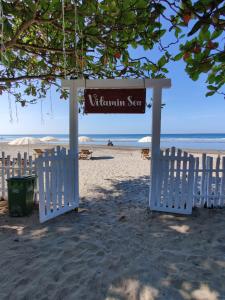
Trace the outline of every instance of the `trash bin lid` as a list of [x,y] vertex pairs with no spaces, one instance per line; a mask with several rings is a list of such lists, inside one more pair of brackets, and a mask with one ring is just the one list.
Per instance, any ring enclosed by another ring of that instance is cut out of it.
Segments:
[[5,180],[8,181],[17,181],[26,180],[24,181],[34,179],[38,176],[34,175],[26,175],[22,176],[17,176],[11,177]]

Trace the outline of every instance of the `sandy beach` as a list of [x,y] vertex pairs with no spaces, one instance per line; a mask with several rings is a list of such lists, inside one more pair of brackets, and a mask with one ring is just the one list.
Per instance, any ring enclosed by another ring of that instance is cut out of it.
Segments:
[[[10,218],[7,213],[7,201],[0,201],[0,300],[30,299],[47,300],[95,300],[225,300],[225,209],[194,209],[192,216],[185,216],[151,212],[148,209],[149,180],[150,166],[149,160],[141,159],[140,150],[125,149],[121,150],[95,147],[92,160],[80,161],[80,207],[78,213],[74,211],[40,225],[37,208],[31,216],[23,218]],[[17,152],[19,147],[14,148],[2,143],[0,151]],[[24,146],[20,151],[27,151]]]

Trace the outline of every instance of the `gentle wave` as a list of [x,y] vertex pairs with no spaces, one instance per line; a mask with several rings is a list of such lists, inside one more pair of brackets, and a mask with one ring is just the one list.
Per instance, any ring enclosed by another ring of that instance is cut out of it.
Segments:
[[[179,142],[204,143],[213,143],[217,142],[221,143],[225,143],[225,138],[165,138],[161,137],[161,141],[166,142]],[[116,142],[138,142],[139,139],[129,138],[130,139],[120,138],[110,138],[111,141]],[[92,138],[92,142],[106,142],[110,139],[108,138]]]
[[[225,138],[188,138],[184,137],[180,138],[172,137],[161,137],[161,141],[164,142],[170,142],[168,143],[175,142],[195,143],[225,143]],[[105,138],[91,138],[92,140],[91,144],[95,142],[100,143],[107,143],[109,139],[113,142],[116,143],[129,143],[129,142],[133,143],[137,143],[139,139],[135,138],[129,138],[111,137],[109,134],[109,137]],[[65,137],[59,138],[58,136],[58,141],[52,142],[50,142],[56,144],[57,142],[64,143],[62,142],[68,143],[69,141],[69,137]],[[0,136],[0,142],[8,142],[14,139],[15,137],[14,138],[6,136],[3,136],[5,137]]]
[[168,142],[183,142],[200,143],[225,143],[225,138],[161,138],[161,141]]

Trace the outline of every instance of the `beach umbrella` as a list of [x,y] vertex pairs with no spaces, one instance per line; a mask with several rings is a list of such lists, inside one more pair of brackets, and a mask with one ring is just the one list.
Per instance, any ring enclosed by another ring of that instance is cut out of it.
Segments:
[[138,140],[139,143],[151,143],[152,138],[149,136],[145,136],[147,137],[144,137]]
[[29,146],[32,144],[36,144],[41,143],[41,140],[37,138],[29,137],[20,137],[22,138],[18,138],[8,143],[9,145],[18,146],[23,145],[27,145],[28,147],[28,155],[29,153]]
[[79,142],[83,143],[84,142],[92,142],[93,140],[89,137],[85,136],[81,136],[78,138]]
[[42,142],[51,142],[58,141],[58,139],[54,137],[50,136],[47,136],[40,139]]

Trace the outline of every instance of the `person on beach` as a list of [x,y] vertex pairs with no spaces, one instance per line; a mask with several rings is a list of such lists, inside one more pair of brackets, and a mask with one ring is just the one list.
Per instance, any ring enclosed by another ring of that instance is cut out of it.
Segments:
[[113,144],[111,140],[109,138],[107,146],[113,146]]

